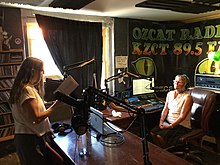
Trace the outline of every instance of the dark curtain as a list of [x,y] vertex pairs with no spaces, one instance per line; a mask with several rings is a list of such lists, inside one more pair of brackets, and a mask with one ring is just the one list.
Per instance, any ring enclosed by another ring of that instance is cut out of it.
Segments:
[[[78,98],[81,98],[82,91],[89,86],[94,86],[94,82],[95,78],[99,89],[100,85],[101,76],[102,60],[102,23],[89,22],[77,21],[70,20],[51,17],[39,15],[36,15],[37,22],[42,30],[44,38],[52,56],[56,64],[62,73],[64,74],[64,67],[68,66],[66,71],[67,75],[72,75],[77,82],[79,83],[79,87],[71,94]],[[95,57],[95,61],[88,64],[82,67],[77,67],[82,62],[86,62]]]

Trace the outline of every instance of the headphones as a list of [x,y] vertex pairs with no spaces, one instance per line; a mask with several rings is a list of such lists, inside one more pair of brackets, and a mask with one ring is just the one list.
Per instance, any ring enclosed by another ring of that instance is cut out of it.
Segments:
[[82,116],[78,115],[74,116],[73,116],[71,120],[71,123],[72,127],[75,131],[77,135],[82,135],[86,133],[88,126],[87,122],[84,120]]
[[188,89],[190,86],[190,81],[189,77],[185,74],[183,74],[184,79],[185,77],[186,84],[185,88]]
[[59,135],[64,136],[73,131],[73,129],[74,129],[77,135],[82,135],[86,133],[88,127],[87,122],[85,122],[82,116],[78,115],[74,116],[73,116],[71,120],[71,126],[70,124],[62,123],[63,124],[57,123],[53,124],[51,128],[52,128],[54,133],[58,133]]
[[72,129],[71,125],[65,123],[59,124],[61,123],[56,123],[54,124],[53,124],[51,128],[52,128],[54,133],[58,133],[59,135],[64,136],[73,131],[73,127]]

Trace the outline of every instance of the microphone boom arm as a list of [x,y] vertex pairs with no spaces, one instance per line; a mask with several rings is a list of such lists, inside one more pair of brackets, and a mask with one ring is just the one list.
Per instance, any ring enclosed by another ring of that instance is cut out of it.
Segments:
[[100,91],[97,89],[93,87],[87,87],[89,88],[85,89],[85,95],[90,96],[96,94],[103,97],[105,99],[109,101],[111,101],[134,113],[140,116],[141,122],[141,134],[142,138],[141,142],[142,142],[143,153],[144,165],[152,165],[152,164],[149,159],[149,151],[147,143],[146,132],[146,117],[145,110],[142,108],[133,107],[111,96],[105,93]]
[[[94,94],[98,95],[109,101],[111,101],[121,106],[131,112],[136,114],[140,116],[141,122],[141,134],[142,138],[141,143],[142,141],[143,154],[144,164],[146,165],[150,165],[152,164],[149,159],[149,152],[146,137],[146,119],[145,110],[142,108],[133,107],[111,96],[105,93],[100,91],[97,89],[93,87],[89,87],[84,91],[83,96],[84,94],[84,99],[76,99],[70,96],[68,96],[59,91],[58,90],[55,94],[56,99],[65,103],[72,106],[76,107],[78,113],[83,113],[84,117],[85,115],[88,120],[88,115],[90,103],[88,101],[90,97],[94,96]],[[82,109],[84,110],[82,111],[78,111]]]
[[75,107],[79,106],[83,101],[84,103],[84,100],[82,99],[76,99],[70,96],[66,95],[63,93],[59,91],[56,91],[55,96],[56,99],[67,104],[72,106]]
[[90,96],[95,94],[100,96],[109,101],[115,102],[114,103],[119,105],[124,108],[130,110],[128,111],[135,113],[135,114],[139,113],[136,111],[140,111],[140,108],[134,107],[131,106],[123,102],[118,99],[111,96],[93,87],[87,87],[89,88],[85,89],[85,94],[89,96]]
[[91,59],[87,60],[75,63],[76,64],[67,65],[63,67],[63,70],[66,71],[73,70],[74,69],[81,68],[95,61],[95,57],[94,57]]
[[85,101],[87,100],[81,99],[76,99],[59,91],[58,90],[55,94],[55,98],[60,101],[65,103],[73,107],[75,107],[74,110],[74,115],[79,115],[79,114],[85,118],[86,119],[88,119],[88,114],[89,104]]

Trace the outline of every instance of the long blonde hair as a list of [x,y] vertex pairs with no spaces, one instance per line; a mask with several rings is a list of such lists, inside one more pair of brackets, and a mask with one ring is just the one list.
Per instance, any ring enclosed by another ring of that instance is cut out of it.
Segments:
[[[24,88],[30,81],[32,74],[32,70],[34,69],[43,70],[43,62],[39,59],[32,57],[27,57],[23,62],[20,67],[19,71],[18,71],[11,90],[10,92],[10,96],[9,101],[11,104],[18,102],[19,98],[20,98],[21,92]],[[44,89],[43,84],[43,80],[42,80],[35,86],[41,96],[42,97],[43,97]]]

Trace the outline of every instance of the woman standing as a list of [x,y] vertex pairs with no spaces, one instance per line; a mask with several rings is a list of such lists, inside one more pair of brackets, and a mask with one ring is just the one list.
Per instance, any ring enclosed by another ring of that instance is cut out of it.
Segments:
[[10,102],[15,123],[15,143],[16,149],[22,165],[41,165],[48,164],[49,155],[46,152],[45,139],[46,133],[51,132],[50,123],[48,117],[56,106],[60,105],[61,102],[56,102],[47,109],[45,107],[43,100],[44,91],[43,80],[43,76],[44,70],[42,61],[36,58],[28,57],[23,62],[20,68],[14,81],[14,83],[10,93],[10,97],[9,102]]
[[174,86],[174,90],[168,92],[166,99],[166,102],[161,114],[159,125],[152,129],[151,132],[151,136],[153,140],[154,143],[162,147],[163,148],[173,145],[177,144],[180,136],[189,131],[188,129],[183,126],[182,125],[183,121],[187,119],[186,118],[191,109],[193,101],[191,95],[190,95],[188,90],[189,84],[189,79],[186,75],[182,74],[184,75],[177,75],[173,81]]

